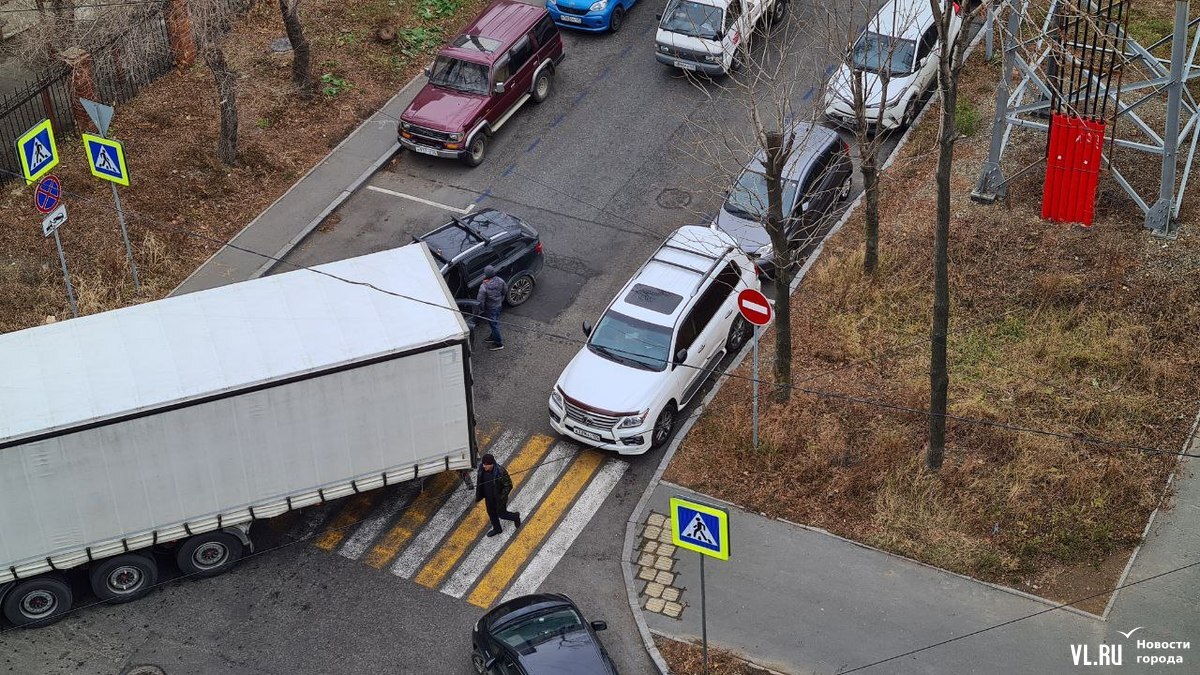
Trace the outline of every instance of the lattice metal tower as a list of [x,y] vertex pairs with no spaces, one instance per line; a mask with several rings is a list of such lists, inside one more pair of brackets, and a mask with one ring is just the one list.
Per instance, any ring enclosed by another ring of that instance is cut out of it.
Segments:
[[[1006,195],[1008,185],[1016,178],[1043,165],[1047,156],[1021,168],[1005,171],[1005,153],[1016,128],[1050,133],[1052,117],[1065,115],[1090,122],[1107,149],[1099,157],[1105,169],[1143,213],[1145,226],[1159,235],[1172,236],[1193,165],[1200,133],[1200,107],[1187,83],[1200,78],[1197,53],[1200,48],[1200,18],[1189,20],[1189,2],[1176,0],[1173,33],[1145,47],[1128,34],[1129,0],[1052,0],[1039,6],[1034,0],[1004,0],[991,9],[1003,23],[1004,63],[996,94],[996,106],[989,157],[972,197],[986,203]],[[1137,154],[1155,157],[1160,170],[1157,194],[1144,175],[1131,175]],[[1170,58],[1154,55],[1170,46]],[[1186,151],[1181,168],[1180,151]],[[1123,151],[1115,157],[1114,147]]]

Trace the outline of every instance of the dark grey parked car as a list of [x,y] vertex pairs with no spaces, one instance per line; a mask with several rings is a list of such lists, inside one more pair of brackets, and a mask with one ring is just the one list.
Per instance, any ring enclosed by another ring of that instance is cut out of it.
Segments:
[[[801,121],[792,127],[795,145],[783,172],[783,211],[793,248],[803,245],[825,225],[838,204],[850,196],[853,177],[853,166],[848,145],[833,129]],[[767,190],[763,164],[765,156],[761,150],[742,171],[728,195],[714,222],[715,227],[733,236],[758,267],[761,276],[770,277],[774,270],[774,252],[764,224],[767,207]]]
[[577,607],[569,598],[560,594],[533,594],[519,597],[499,605],[476,622],[472,634],[472,662],[475,672],[481,675],[553,675],[569,673],[573,675],[617,675],[616,669],[595,632],[607,629],[605,621],[585,622]]

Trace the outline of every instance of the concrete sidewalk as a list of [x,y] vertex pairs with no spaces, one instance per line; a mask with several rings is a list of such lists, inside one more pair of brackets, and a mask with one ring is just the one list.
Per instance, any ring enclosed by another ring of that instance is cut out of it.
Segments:
[[[1085,613],[1056,608],[1046,601],[936,569],[819,531],[764,517],[730,506],[732,557],[726,562],[710,559],[705,563],[709,643],[736,651],[758,664],[785,673],[832,673],[861,671],[875,673],[1055,673],[1075,670],[1072,646],[1088,645],[1088,658],[1097,662],[1100,644],[1123,645],[1123,666],[1091,668],[1099,672],[1151,672],[1135,662],[1138,655],[1175,653],[1190,657],[1188,651],[1137,650],[1136,640],[1200,640],[1200,615],[1197,608],[1196,574],[1192,570],[1124,590],[1119,621],[1106,622]],[[698,642],[700,634],[699,554],[675,549],[672,586],[682,591],[678,601],[685,607],[679,620],[660,612],[642,611],[652,633]],[[1181,565],[1197,539],[1193,519],[1186,539],[1162,540],[1173,553],[1160,556],[1152,545],[1139,559],[1149,566],[1148,574]],[[668,513],[668,498],[677,495],[719,503],[664,481],[654,490],[645,515]],[[1177,511],[1182,518],[1163,518],[1163,534],[1188,529],[1187,513]],[[1041,612],[1045,613],[952,642],[944,641]],[[1140,625],[1147,627],[1127,640],[1120,633]],[[1190,658],[1176,672],[1196,672]]]
[[178,295],[259,277],[266,273],[287,253],[312,231],[399,150],[396,134],[396,121],[425,82],[423,76],[418,76],[347,137],[284,194],[251,222],[170,294]]

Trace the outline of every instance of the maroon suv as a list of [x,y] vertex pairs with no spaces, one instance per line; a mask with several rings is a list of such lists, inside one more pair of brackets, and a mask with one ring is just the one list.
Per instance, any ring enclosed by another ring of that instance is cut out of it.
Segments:
[[448,158],[460,158],[470,166],[477,166],[484,160],[490,135],[500,129],[526,101],[542,102],[549,94],[555,67],[564,57],[563,45],[558,30],[544,7],[535,7],[516,0],[496,0],[456,37],[440,51],[426,73],[429,80],[402,115],[398,131],[399,141],[405,148],[419,153]]

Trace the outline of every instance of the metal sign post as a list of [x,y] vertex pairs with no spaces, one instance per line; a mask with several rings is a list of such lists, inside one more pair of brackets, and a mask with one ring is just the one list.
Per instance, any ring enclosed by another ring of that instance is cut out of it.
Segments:
[[773,315],[773,310],[767,297],[756,289],[745,289],[738,294],[738,308],[741,315],[747,322],[753,325],[753,371],[752,426],[752,447],[758,449],[758,417],[759,373],[758,346],[759,328],[769,323]]
[[131,243],[128,235],[126,223],[116,183],[111,184],[114,202],[118,217],[121,232],[124,242],[127,254],[127,260],[130,266],[134,285],[136,291],[140,292],[140,283],[137,265],[133,257]]
[[62,270],[70,307],[74,318],[78,316],[78,311],[75,296],[70,278],[63,248],[58,230],[60,226],[66,222],[67,218],[66,204],[58,204],[56,208],[47,215],[42,222],[43,235],[47,237],[53,235]]
[[140,281],[137,266],[133,256],[125,218],[117,188],[118,184],[128,186],[130,182],[122,145],[119,141],[105,138],[114,112],[113,107],[81,98],[81,103],[98,130],[99,135],[81,134],[91,173],[96,177],[111,182],[114,203],[135,289],[140,292]]
[[703,672],[707,675],[708,671],[705,558],[709,556],[728,561],[730,555],[729,512],[722,508],[680,497],[670,497],[670,507],[673,542],[677,547],[694,551],[700,554],[700,580],[703,668]]

